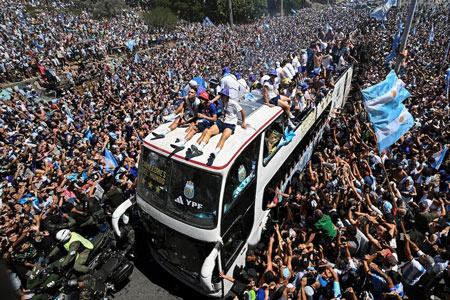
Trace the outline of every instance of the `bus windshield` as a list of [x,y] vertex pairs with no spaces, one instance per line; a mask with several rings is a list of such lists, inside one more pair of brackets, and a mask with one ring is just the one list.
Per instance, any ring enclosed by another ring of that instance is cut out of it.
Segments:
[[221,176],[201,170],[179,163],[143,147],[143,151],[139,167],[139,172],[137,192],[140,197],[164,213],[191,225],[204,228],[214,228],[216,223],[221,184]]

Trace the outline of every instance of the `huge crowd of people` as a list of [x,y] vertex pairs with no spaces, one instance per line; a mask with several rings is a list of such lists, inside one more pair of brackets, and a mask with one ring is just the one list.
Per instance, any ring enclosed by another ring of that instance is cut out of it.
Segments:
[[[0,53],[0,80],[1,84],[37,77],[34,81],[2,90],[0,96],[0,195],[1,199],[0,248],[16,292],[25,300],[34,294],[26,285],[31,270],[48,262],[47,255],[62,239],[60,229],[70,229],[89,237],[108,226],[101,211],[106,215],[126,199],[134,195],[141,141],[180,108],[179,96],[190,100],[230,97],[223,76],[232,76],[246,92],[257,89],[268,90],[267,104],[284,107],[289,120],[289,108],[300,111],[314,104],[314,100],[333,86],[333,80],[351,63],[356,70],[353,91],[344,110],[332,112],[335,117],[328,123],[323,138],[306,170],[295,175],[286,190],[275,190],[278,201],[269,205],[275,215],[257,249],[248,250],[245,269],[234,278],[221,274],[224,279],[233,281],[235,295],[255,299],[425,299],[439,292],[439,284],[448,294],[449,278],[449,165],[447,159],[437,168],[432,155],[449,143],[449,98],[445,93],[444,72],[448,64],[449,8],[445,3],[438,6],[420,6],[400,73],[412,95],[405,104],[416,120],[415,126],[388,151],[378,153],[374,134],[361,101],[359,89],[381,81],[390,69],[384,62],[400,19],[405,17],[406,9],[393,9],[384,25],[369,20],[367,9],[353,10],[343,7],[325,7],[321,10],[302,9],[297,16],[263,19],[254,23],[231,27],[220,25],[182,24],[171,32],[151,30],[140,20],[137,11],[127,11],[113,18],[96,20],[87,12],[71,15],[67,1],[5,1],[1,8]],[[112,168],[104,158],[105,151],[110,151],[117,164]],[[204,77],[208,86],[203,90],[193,77]],[[212,124],[217,120],[209,110],[202,112]],[[42,8],[32,15],[27,11],[34,6]],[[87,272],[83,265],[77,264],[77,273]],[[95,197],[100,185],[104,196]],[[50,89],[57,95],[48,98]],[[433,40],[429,35],[433,23]]]

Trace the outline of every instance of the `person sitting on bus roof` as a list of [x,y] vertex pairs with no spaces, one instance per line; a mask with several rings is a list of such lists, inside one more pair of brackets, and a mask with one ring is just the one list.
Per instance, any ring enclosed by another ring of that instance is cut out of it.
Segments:
[[210,95],[205,91],[198,96],[203,101],[200,105],[199,112],[197,115],[197,120],[194,125],[193,123],[187,132],[186,136],[181,140],[178,139],[170,145],[174,148],[180,149],[184,149],[184,145],[198,132],[202,132],[206,129],[210,128],[214,123],[217,119],[217,110],[216,105],[209,100]]
[[169,127],[158,133],[156,132],[151,132],[156,138],[162,138],[171,131],[175,129],[179,126],[185,124],[193,123],[197,114],[200,103],[200,100],[196,96],[196,90],[193,88],[191,88],[187,96],[182,98],[183,100],[181,104],[178,107],[175,112],[176,116],[175,119]]
[[225,88],[220,93],[223,104],[223,112],[222,114],[215,124],[208,129],[204,131],[202,135],[199,139],[196,144],[191,146],[191,148],[187,150],[186,157],[192,157],[199,156],[203,154],[202,150],[209,141],[212,136],[222,133],[222,135],[213,153],[210,154],[207,164],[211,165],[216,157],[222,149],[226,140],[234,133],[238,120],[238,112],[241,113],[242,122],[241,126],[244,130],[247,126],[245,120],[246,116],[245,112],[237,101],[230,100],[229,89]]
[[273,69],[269,71],[270,79],[264,82],[264,86],[263,95],[264,103],[270,107],[277,105],[281,107],[284,111],[288,119],[288,125],[292,128],[296,127],[293,124],[290,119],[296,118],[290,111],[289,98],[283,95],[279,95],[278,88],[279,83],[276,80],[277,76],[277,72]]

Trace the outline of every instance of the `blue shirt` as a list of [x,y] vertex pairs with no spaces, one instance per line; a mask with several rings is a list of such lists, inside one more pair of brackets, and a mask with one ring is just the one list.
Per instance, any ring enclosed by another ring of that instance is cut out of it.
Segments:
[[[208,116],[208,117],[212,117],[215,115],[217,115],[217,109],[215,104],[213,103],[207,103],[209,104],[205,105],[202,104],[200,108],[200,113],[201,113]],[[211,126],[214,122],[209,120],[205,120],[202,122],[208,122]]]

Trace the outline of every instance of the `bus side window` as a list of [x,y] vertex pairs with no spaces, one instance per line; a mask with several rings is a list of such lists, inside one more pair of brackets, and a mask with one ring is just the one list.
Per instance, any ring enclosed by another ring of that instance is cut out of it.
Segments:
[[273,123],[265,130],[263,159],[264,157],[263,165],[266,166],[268,162],[272,159],[278,150],[279,149],[278,145],[282,139],[284,132],[284,116],[282,115]]
[[[252,141],[250,145],[246,147],[236,160],[228,173],[223,202],[223,216],[227,215],[232,209],[252,183],[256,181],[259,152],[260,142],[260,138],[258,137]],[[243,199],[250,202],[245,207],[246,208],[254,201],[250,201],[250,199]]]

